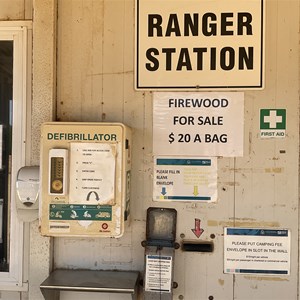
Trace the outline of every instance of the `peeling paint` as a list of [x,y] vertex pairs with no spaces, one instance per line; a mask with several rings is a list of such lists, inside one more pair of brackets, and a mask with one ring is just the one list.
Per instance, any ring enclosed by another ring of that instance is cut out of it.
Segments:
[[194,203],[190,204],[186,204],[186,209],[193,209],[191,210],[197,209],[198,206],[197,203]]
[[221,279],[218,279],[218,281],[219,285],[223,286],[225,281]]
[[229,172],[246,173],[263,173],[264,171],[264,169],[262,168],[222,168],[221,170],[224,172]]
[[263,173],[272,173],[276,174],[280,173],[284,173],[284,168],[279,167],[275,168],[264,168],[266,169],[260,168],[229,168],[231,169],[224,168],[220,169],[225,172],[233,172],[240,173],[244,175],[244,173],[252,174]]
[[266,168],[265,171],[267,173],[283,173],[284,172],[284,168]]
[[273,207],[284,207],[282,208],[286,207],[286,204],[276,204],[276,203],[271,206]]
[[258,289],[258,286],[256,285],[251,285],[250,288],[253,289]]
[[215,227],[219,225],[219,221],[209,220],[208,219],[207,224],[208,226]]
[[224,185],[231,186],[240,186],[240,183],[236,182],[223,182],[220,184]]
[[65,246],[69,244],[78,244],[82,242],[87,243],[94,243],[96,240],[93,238],[81,238],[77,237],[79,238],[65,238],[63,241],[63,245],[65,245]]
[[256,219],[252,218],[229,218],[229,220],[240,221],[256,221]]
[[249,132],[249,138],[248,139],[249,143],[248,146],[249,144],[249,149],[248,150],[250,154],[252,151],[252,132]]
[[275,227],[280,227],[280,223],[278,222],[257,221],[247,220],[246,217],[244,221],[239,221],[238,219],[231,221],[226,221],[208,220],[207,222],[207,226],[212,227],[222,226],[223,227],[252,227],[250,228],[272,227],[277,228]]
[[286,278],[274,277],[266,277],[250,276],[244,276],[244,278],[248,280],[263,281],[273,281],[277,282],[290,281]]

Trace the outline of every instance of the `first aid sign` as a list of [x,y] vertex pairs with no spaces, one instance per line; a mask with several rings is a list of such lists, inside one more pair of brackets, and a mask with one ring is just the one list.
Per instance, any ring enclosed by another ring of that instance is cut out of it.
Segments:
[[225,89],[263,89],[264,43],[264,0],[180,0],[136,0],[136,89],[143,89]]

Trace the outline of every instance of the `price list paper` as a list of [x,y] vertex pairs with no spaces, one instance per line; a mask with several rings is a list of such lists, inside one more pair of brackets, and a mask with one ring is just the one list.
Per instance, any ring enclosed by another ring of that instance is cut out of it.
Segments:
[[177,155],[210,156],[225,156],[230,157],[243,156],[244,109],[244,94],[241,92],[219,92],[195,93],[191,92],[181,93],[170,93],[154,92],[153,111],[153,151],[154,155]]

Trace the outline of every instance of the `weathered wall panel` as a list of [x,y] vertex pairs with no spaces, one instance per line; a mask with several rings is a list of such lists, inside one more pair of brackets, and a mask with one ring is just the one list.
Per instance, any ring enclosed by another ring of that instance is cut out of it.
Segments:
[[[195,218],[200,218],[204,232],[200,239],[214,242],[215,250],[212,254],[190,253],[176,250],[175,265],[175,280],[179,285],[174,292],[174,300],[181,296],[188,300],[207,299],[210,295],[216,299],[296,299],[297,295],[298,241],[297,233],[298,229],[298,103],[299,99],[298,54],[299,3],[295,1],[267,1],[266,44],[266,85],[263,91],[245,91],[245,129],[244,158],[218,158],[218,202],[213,204],[163,203],[164,207],[175,207],[178,212],[177,241],[194,239],[192,229]],[[133,128],[132,202],[132,219],[131,226],[122,238],[116,240],[106,239],[55,239],[55,267],[62,267],[102,269],[144,269],[143,262],[144,249],[139,244],[145,237],[145,223],[146,209],[150,206],[160,206],[160,203],[152,202],[152,93],[133,91],[134,45],[134,1],[82,1],[60,0],[59,4],[58,33],[59,44],[58,51],[58,119],[64,121],[121,121]],[[248,276],[223,274],[223,230],[224,226],[287,228],[292,230],[292,276],[284,277]],[[261,140],[259,136],[259,108],[287,108],[288,119],[287,126],[288,136],[282,140]],[[81,299],[74,293],[64,293],[63,299]],[[109,299],[119,299],[111,295]]]
[[[298,295],[297,287],[298,253],[298,167],[298,111],[299,103],[298,53],[299,3],[295,1],[268,1],[266,6],[267,10],[266,16],[266,85],[264,91],[251,93],[251,99],[247,99],[248,93],[246,95],[246,128],[248,128],[246,136],[251,136],[251,151],[245,154],[244,159],[237,159],[236,173],[235,177],[238,184],[235,194],[235,218],[248,218],[259,225],[262,221],[262,228],[267,221],[271,227],[291,229],[291,276],[235,276],[235,295],[237,299],[296,299]],[[259,138],[259,112],[260,108],[287,108],[287,137],[283,139],[275,139],[265,140]]]
[[32,18],[32,0],[2,0],[0,4],[0,19],[1,21],[16,20],[31,20]]
[[101,118],[103,82],[98,74],[102,74],[103,65],[102,67],[103,36],[101,33],[103,30],[103,21],[100,19],[95,22],[95,15],[101,15],[103,8],[103,1],[94,1],[92,6],[87,5],[92,1],[60,1],[59,5],[58,20],[64,22],[63,26],[59,23],[58,30],[58,48],[63,50],[59,51],[58,74],[62,80],[58,82],[58,118],[63,120],[72,121],[97,121]]
[[[215,249],[212,254],[190,253],[176,250],[175,265],[175,280],[179,285],[174,292],[174,300],[181,295],[188,300],[202,300],[212,296],[216,299],[283,299],[288,300],[297,299],[298,279],[298,159],[299,46],[299,0],[266,0],[266,85],[263,91],[245,91],[245,154],[243,158],[232,159],[218,158],[218,204],[208,204],[166,203],[164,207],[175,207],[178,212],[177,241],[195,239],[191,230],[195,218],[200,218],[205,231],[200,238],[204,240],[214,241]],[[58,61],[57,104],[57,119],[64,121],[116,121],[125,123],[133,128],[132,201],[132,224],[121,239],[80,239],[64,238],[54,239],[54,267],[102,269],[144,269],[144,250],[139,243],[145,238],[145,225],[146,209],[150,206],[160,206],[152,200],[152,93],[133,91],[134,49],[134,0],[106,0],[59,0],[58,5]],[[223,274],[223,226],[289,228],[292,233],[292,261],[291,276],[280,277],[229,275]],[[37,286],[48,271],[51,259],[47,253],[40,253],[41,245],[49,252],[49,242],[38,236],[37,224],[33,223],[31,231],[31,263],[30,300],[42,300]],[[259,108],[287,108],[287,137],[282,140],[260,140],[259,135]],[[50,106],[46,113],[51,119],[52,100],[55,96],[55,84],[47,86],[53,74],[49,74],[47,81],[34,85],[33,153],[32,163],[38,162],[39,146],[36,138],[39,124],[44,118],[45,103]],[[32,15],[32,1],[15,0],[0,2],[0,20],[17,20],[30,19]],[[43,20],[35,19],[38,33],[34,38],[41,44],[47,27]],[[89,299],[130,299],[122,295],[100,295],[88,294]],[[88,296],[83,293],[62,293],[62,299],[82,299]],[[40,14],[51,1],[35,0],[35,8]],[[34,71],[37,80],[42,79],[47,69]],[[9,297],[18,298],[19,294],[2,292],[2,298]],[[44,54],[39,56],[41,62],[49,60],[49,54]]]
[[[39,155],[40,143],[39,139],[40,133],[40,127],[42,123],[53,119],[56,113],[56,103],[52,100],[56,98],[56,55],[55,51],[56,47],[56,8],[57,4],[55,0],[49,0],[45,1],[35,0],[34,5],[35,9],[33,27],[33,67],[32,92],[33,90],[31,125],[31,148],[32,146],[31,161],[31,165],[39,165]],[[52,245],[50,239],[46,237],[42,237],[39,233],[39,225],[37,220],[30,224],[30,253],[29,280],[30,284],[29,293],[29,299],[34,300],[43,299],[40,291],[39,286],[49,273],[52,267]]]

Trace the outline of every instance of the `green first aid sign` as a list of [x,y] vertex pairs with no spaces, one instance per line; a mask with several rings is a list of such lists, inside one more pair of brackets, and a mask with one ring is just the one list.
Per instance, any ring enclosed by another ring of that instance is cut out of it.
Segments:
[[260,132],[261,138],[280,138],[285,137],[286,123],[286,109],[261,109],[260,112]]
[[286,129],[286,110],[284,109],[261,109],[260,112],[260,129],[276,129],[280,130],[282,129]]

